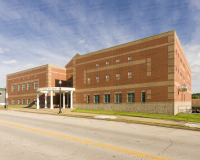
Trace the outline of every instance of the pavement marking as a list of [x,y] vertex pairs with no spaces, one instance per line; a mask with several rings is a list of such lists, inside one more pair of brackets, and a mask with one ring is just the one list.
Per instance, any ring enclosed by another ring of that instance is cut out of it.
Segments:
[[82,123],[82,119],[81,117],[81,121]]
[[113,125],[116,126],[117,126],[117,125],[111,122],[107,121],[108,122]]
[[154,128],[155,127],[150,127],[145,125],[139,124],[140,125],[153,129],[163,132],[167,133],[171,133],[169,132],[158,129]]
[[0,121],[0,123],[6,125],[15,127],[28,130],[41,133],[54,136],[57,137],[58,137],[71,140],[88,144],[100,147],[105,148],[112,150],[113,150],[126,153],[138,156],[147,158],[157,160],[171,160],[173,159],[163,158],[165,157],[156,156],[144,153],[131,150],[122,148],[109,145],[104,144],[91,141],[78,138],[68,136],[55,133],[41,130],[28,127],[18,125],[5,122]]

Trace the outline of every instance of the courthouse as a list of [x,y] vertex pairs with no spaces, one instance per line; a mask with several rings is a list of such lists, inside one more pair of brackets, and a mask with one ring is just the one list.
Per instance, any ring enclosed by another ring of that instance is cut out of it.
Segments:
[[[67,63],[65,67],[58,67],[49,64],[22,71],[7,75],[7,88],[9,105],[31,106],[36,105],[38,109],[43,107],[52,109],[59,106],[60,102],[60,85],[61,87],[61,104],[63,108],[77,108],[97,110],[107,110],[165,114],[173,115],[178,113],[180,107],[191,107],[191,70],[176,33],[175,30],[166,32],[127,43],[86,54],[82,55],[77,54]],[[60,79],[63,84],[58,84]]]

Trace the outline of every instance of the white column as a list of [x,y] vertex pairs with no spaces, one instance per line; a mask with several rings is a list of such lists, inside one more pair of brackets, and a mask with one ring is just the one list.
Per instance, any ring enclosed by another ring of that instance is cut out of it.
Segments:
[[67,106],[69,109],[69,94],[67,92]]
[[50,106],[50,109],[53,109],[53,91],[51,91]]
[[47,93],[45,93],[45,108],[47,108]]
[[71,91],[71,98],[70,102],[71,102],[70,108],[73,108],[73,91]]
[[39,92],[37,92],[37,109],[39,109]]
[[63,109],[65,109],[65,92],[63,92]]

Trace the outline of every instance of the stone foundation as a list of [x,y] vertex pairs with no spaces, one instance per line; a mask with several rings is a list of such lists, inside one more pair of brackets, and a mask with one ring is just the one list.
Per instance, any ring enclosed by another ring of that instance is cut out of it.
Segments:
[[174,103],[170,103],[166,102],[167,103],[129,103],[111,104],[113,103],[105,104],[74,104],[74,108],[86,109],[95,110],[99,110],[120,111],[133,112],[144,113],[161,114],[173,115],[175,114],[174,109]]

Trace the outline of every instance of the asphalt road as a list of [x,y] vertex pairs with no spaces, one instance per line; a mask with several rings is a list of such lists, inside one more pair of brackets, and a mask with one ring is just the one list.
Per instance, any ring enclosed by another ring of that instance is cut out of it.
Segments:
[[196,160],[200,159],[199,153],[200,145],[200,133],[196,131],[191,131],[169,128],[150,126],[131,123],[115,122],[105,120],[101,120],[69,117],[65,116],[49,115],[0,110],[0,160],[34,160],[38,159],[43,160],[61,160],[69,159],[86,160],[96,160],[100,159],[109,160],[123,160],[133,159],[138,160],[155,159]]

